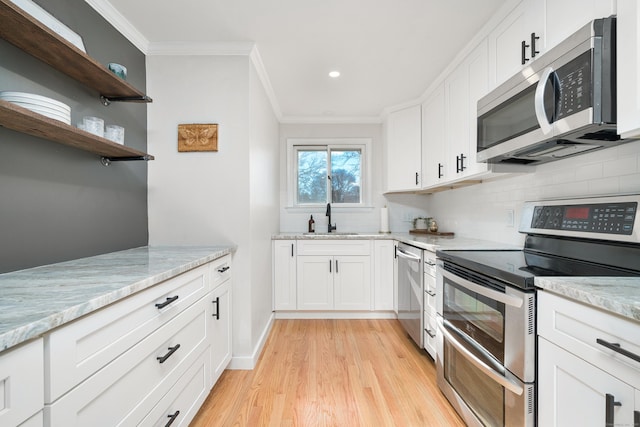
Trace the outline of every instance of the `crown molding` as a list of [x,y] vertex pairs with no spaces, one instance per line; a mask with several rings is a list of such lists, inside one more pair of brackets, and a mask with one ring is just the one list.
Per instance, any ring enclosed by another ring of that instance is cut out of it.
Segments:
[[267,96],[277,119],[281,124],[282,121],[282,113],[276,96],[265,68],[257,47],[254,45],[250,54],[250,58],[253,64]]
[[113,26],[117,30],[145,55],[147,54],[150,43],[125,17],[106,0],[85,0],[85,2],[91,6],[95,10]]
[[286,124],[381,124],[383,121],[381,116],[282,116],[279,123]]

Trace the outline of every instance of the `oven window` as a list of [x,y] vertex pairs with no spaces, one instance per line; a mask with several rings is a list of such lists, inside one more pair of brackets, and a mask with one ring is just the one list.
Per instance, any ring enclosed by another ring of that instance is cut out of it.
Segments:
[[485,426],[504,426],[504,388],[480,371],[444,339],[444,374],[445,378]]
[[444,279],[443,317],[456,327],[459,331],[474,340],[494,356],[502,365],[504,361],[504,326],[505,304],[501,303],[469,290],[448,279]]

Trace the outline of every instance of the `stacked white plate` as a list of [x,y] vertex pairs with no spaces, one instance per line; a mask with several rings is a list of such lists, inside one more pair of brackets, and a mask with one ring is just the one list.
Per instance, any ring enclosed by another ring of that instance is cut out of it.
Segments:
[[71,109],[68,105],[53,99],[38,95],[28,93],[8,91],[0,92],[0,99],[7,101],[50,118],[58,120],[70,125],[71,121]]

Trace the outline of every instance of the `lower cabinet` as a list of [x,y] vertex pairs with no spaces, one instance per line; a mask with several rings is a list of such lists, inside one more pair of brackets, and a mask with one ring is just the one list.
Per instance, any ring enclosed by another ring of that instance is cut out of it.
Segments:
[[543,426],[634,426],[640,425],[640,323],[541,290],[538,294],[538,425]]
[[2,353],[0,357],[0,426],[7,426],[22,425],[29,426],[41,426],[44,389],[44,367],[43,356],[44,352],[42,339],[38,339]]
[[210,388],[214,385],[231,360],[232,354],[232,293],[231,280],[227,280],[212,291],[210,298],[209,297],[212,308],[212,312],[209,316],[211,352],[211,369]]

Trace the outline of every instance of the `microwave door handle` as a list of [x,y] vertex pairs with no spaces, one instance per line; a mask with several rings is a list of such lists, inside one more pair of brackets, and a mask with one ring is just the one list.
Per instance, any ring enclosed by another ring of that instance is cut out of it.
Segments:
[[443,269],[442,276],[462,286],[467,289],[491,299],[516,308],[521,308],[524,302],[523,298],[518,298],[512,295],[505,294],[474,283],[468,280],[455,275]]
[[494,381],[510,391],[521,396],[524,390],[519,384],[513,382],[494,370],[478,358],[461,344],[455,337],[444,328],[442,317],[437,316],[437,327],[450,344],[454,347],[471,363],[479,369]]
[[544,135],[548,135],[552,132],[553,128],[546,115],[544,100],[544,93],[549,80],[549,78],[554,71],[551,67],[547,67],[542,73],[536,87],[534,99],[535,113],[538,123]]

